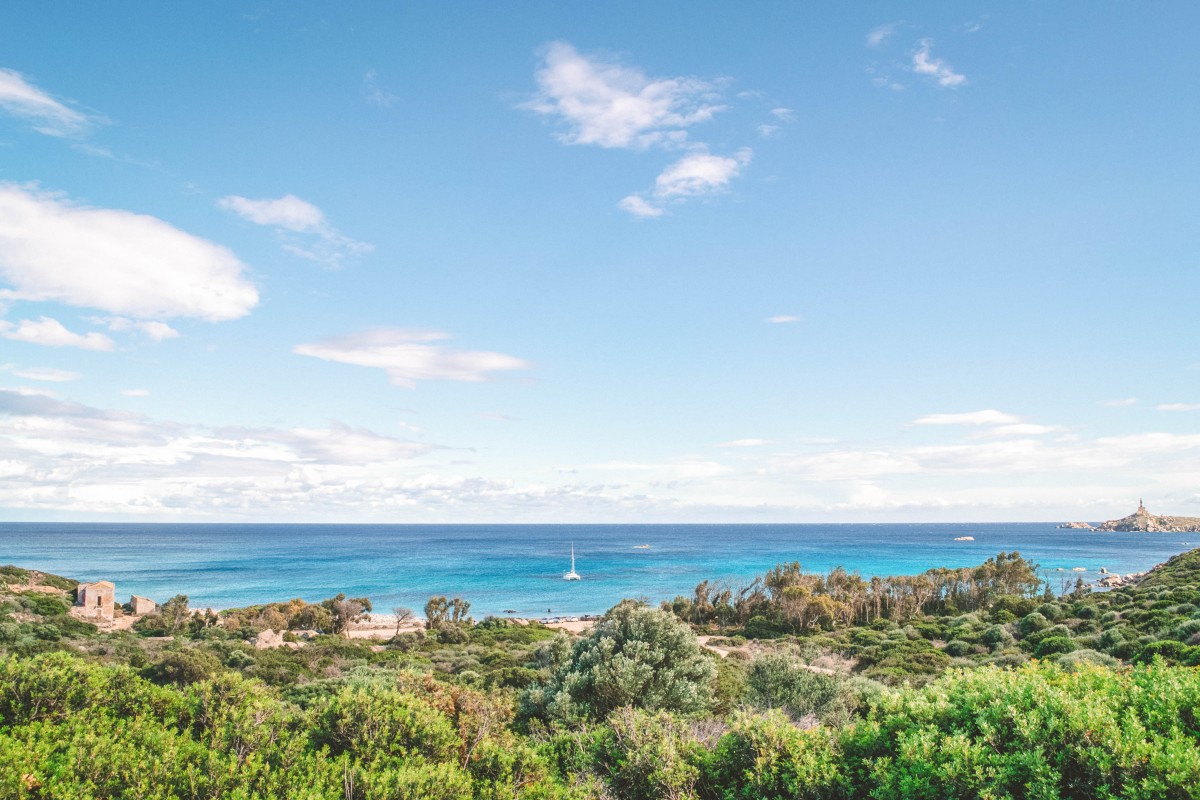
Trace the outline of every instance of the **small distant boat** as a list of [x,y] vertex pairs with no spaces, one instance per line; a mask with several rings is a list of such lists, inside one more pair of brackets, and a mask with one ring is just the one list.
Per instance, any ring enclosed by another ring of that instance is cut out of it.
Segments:
[[1086,572],[1087,570],[1086,568],[1080,567],[1074,567],[1071,571],[1078,572]]
[[650,549],[651,546],[648,544],[639,544],[641,545],[637,545],[633,546],[633,549]]
[[581,580],[581,576],[575,571],[575,557],[573,544],[572,543],[571,552],[571,570],[563,575],[563,579],[569,581],[576,581]]
[[955,536],[954,541],[975,541],[974,537],[970,536],[961,536],[956,538]]

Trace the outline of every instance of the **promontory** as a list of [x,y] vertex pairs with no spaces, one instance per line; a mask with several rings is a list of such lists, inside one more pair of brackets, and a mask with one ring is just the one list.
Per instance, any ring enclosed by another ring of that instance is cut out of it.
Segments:
[[1192,517],[1154,515],[1147,511],[1144,505],[1140,500],[1138,510],[1126,517],[1105,522],[1095,528],[1099,531],[1139,532],[1158,532],[1183,533],[1200,532],[1200,518]]

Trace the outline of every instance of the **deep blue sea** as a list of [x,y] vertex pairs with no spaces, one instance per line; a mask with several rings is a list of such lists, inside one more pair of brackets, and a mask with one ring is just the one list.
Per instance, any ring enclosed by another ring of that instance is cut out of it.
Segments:
[[[513,611],[524,617],[602,612],[624,597],[640,597],[654,602],[690,592],[704,578],[745,582],[780,562],[797,560],[808,570],[822,571],[840,565],[864,575],[913,574],[932,567],[976,565],[999,552],[1016,550],[1040,564],[1057,591],[1063,578],[1097,580],[1100,567],[1123,574],[1142,571],[1200,543],[1200,534],[1097,533],[1056,529],[1052,523],[988,524],[601,525],[392,525],[0,523],[0,565],[9,563],[86,580],[113,580],[120,600],[134,593],[162,601],[176,594],[188,594],[193,607],[226,608],[298,597],[314,602],[340,592],[370,598],[381,613],[401,604],[419,610],[431,594],[459,595],[471,601],[474,617]],[[581,582],[565,582],[573,542]],[[974,536],[974,542],[954,542],[957,536]]]

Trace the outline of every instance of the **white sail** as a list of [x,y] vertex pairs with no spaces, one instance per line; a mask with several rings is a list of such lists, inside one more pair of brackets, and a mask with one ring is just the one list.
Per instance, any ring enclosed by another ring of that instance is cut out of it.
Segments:
[[574,547],[572,542],[571,551],[571,570],[563,575],[564,580],[581,580],[581,576],[575,571],[575,560]]

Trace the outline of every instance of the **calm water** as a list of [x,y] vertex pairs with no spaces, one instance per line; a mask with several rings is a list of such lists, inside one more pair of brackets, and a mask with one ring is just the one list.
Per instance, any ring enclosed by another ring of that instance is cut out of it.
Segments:
[[[1052,524],[630,525],[281,525],[0,523],[0,564],[10,563],[85,580],[113,579],[120,599],[136,593],[162,601],[177,593],[189,595],[193,606],[223,608],[300,597],[313,602],[340,592],[370,597],[380,612],[401,604],[419,610],[431,594],[461,595],[472,602],[475,616],[512,610],[526,616],[601,612],[625,597],[644,597],[654,602],[687,592],[703,579],[748,580],[782,561],[799,560],[806,569],[823,571],[839,564],[866,575],[911,574],[936,566],[972,566],[1003,550],[1016,550],[1040,564],[1057,587],[1063,570],[1085,567],[1084,579],[1095,580],[1100,566],[1119,573],[1140,572],[1200,543],[1200,534],[1094,533],[1055,529]],[[582,582],[564,582],[573,541]],[[975,537],[973,542],[952,541],[963,534]]]

